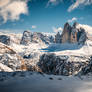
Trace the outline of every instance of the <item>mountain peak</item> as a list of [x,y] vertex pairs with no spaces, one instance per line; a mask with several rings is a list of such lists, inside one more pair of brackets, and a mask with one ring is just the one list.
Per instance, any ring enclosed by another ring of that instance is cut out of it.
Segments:
[[79,23],[78,22],[74,22],[73,27],[76,28],[76,27]]
[[64,28],[62,34],[60,35],[57,33],[55,37],[55,42],[58,43],[64,43],[68,42],[69,43],[73,43],[84,44],[87,38],[87,36],[86,32],[83,28],[79,28],[79,30],[77,27],[78,23],[76,22],[74,22],[73,26],[69,25],[69,24],[67,21],[64,26]]

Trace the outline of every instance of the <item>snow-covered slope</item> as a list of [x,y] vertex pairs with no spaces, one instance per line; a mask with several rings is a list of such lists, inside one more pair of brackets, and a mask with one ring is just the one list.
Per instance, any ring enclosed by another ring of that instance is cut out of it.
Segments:
[[61,76],[50,75],[42,74],[42,75],[38,73],[26,72],[17,72],[12,73],[8,73],[4,74],[5,73],[1,74],[0,72],[0,76],[3,76],[0,79],[0,91],[3,92],[12,92],[10,91],[15,92],[92,92],[92,77],[91,77],[92,75],[88,76],[83,76],[79,78],[77,77],[71,76],[73,77]]
[[89,40],[88,39],[84,45],[78,45],[78,43],[75,43],[71,44],[73,43],[69,44],[71,43],[58,44],[54,43],[49,45],[47,48],[46,48],[41,49],[45,52],[52,52],[58,55],[63,55],[61,54],[66,55],[79,55],[77,56],[82,55],[92,55],[92,41]]
[[1,63],[0,64],[0,71],[9,72],[13,72],[13,70],[5,65]]
[[88,34],[92,35],[92,26],[82,24],[78,24],[76,27],[79,29],[80,28],[84,28]]

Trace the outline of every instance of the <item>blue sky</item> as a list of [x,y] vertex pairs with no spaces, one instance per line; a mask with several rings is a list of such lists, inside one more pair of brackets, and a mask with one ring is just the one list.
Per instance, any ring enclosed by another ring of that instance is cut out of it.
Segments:
[[[34,1],[25,2],[22,4],[21,9],[22,7],[24,8],[19,11],[20,7],[18,10],[19,12],[18,14],[16,10],[15,13],[12,8],[12,10],[8,10],[9,12],[8,17],[5,16],[6,12],[6,10],[4,10],[4,14],[1,14],[0,17],[0,30],[12,30],[16,32],[23,32],[25,30],[29,30],[37,32],[55,32],[53,31],[54,29],[52,28],[56,28],[57,29],[61,27],[62,29],[64,25],[67,20],[71,24],[75,21],[76,21],[81,24],[86,24],[92,26],[92,20],[91,22],[92,16],[92,6],[91,1],[88,5],[88,2],[82,2],[80,5],[80,1],[80,0],[78,0],[79,1],[78,3],[79,5],[76,6],[76,8],[71,7],[73,6],[74,4],[75,6],[77,1],[76,0],[62,0],[64,1],[58,0],[32,0]],[[3,10],[2,6],[1,5],[1,10]],[[24,2],[23,1],[20,0],[20,2]],[[17,4],[17,3],[13,5],[13,6]],[[14,1],[18,2],[16,0]],[[16,14],[16,16],[13,15]],[[22,6],[24,5],[25,7]],[[12,0],[8,0],[10,1]],[[26,3],[26,7],[25,5]],[[3,13],[2,11],[1,13]],[[3,1],[1,0],[3,2],[4,0]]]

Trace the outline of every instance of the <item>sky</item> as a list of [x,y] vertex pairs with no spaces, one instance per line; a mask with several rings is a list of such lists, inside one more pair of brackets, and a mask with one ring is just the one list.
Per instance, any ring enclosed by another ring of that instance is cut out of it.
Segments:
[[2,31],[23,32],[25,30],[30,30],[34,32],[49,32],[49,33],[53,32],[62,31],[65,23],[68,22],[72,25],[75,21],[81,24],[84,24],[92,26],[92,0],[0,0],[0,30]]

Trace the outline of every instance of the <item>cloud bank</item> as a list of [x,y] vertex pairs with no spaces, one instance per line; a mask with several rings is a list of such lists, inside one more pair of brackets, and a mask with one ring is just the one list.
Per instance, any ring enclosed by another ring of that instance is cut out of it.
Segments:
[[57,27],[52,27],[52,28],[55,33],[60,32],[64,31],[63,30],[63,28],[61,27],[55,28]]
[[5,22],[6,24],[7,20],[8,20],[15,21],[13,20],[18,20],[19,19],[21,14],[28,14],[28,10],[27,3],[28,0],[0,0],[0,18],[2,18],[4,24]]
[[79,24],[78,23],[77,28],[84,28],[88,34],[92,35],[92,26],[87,25],[83,24]]
[[47,8],[49,5],[57,5],[63,1],[64,0],[49,0],[47,4]]
[[78,20],[76,19],[78,18],[74,17],[73,18],[68,20],[69,23],[71,23]]
[[70,12],[77,8],[81,5],[85,6],[88,5],[92,4],[92,0],[77,0],[68,8],[68,12]]
[[32,29],[36,29],[38,27],[36,25],[32,25]]

